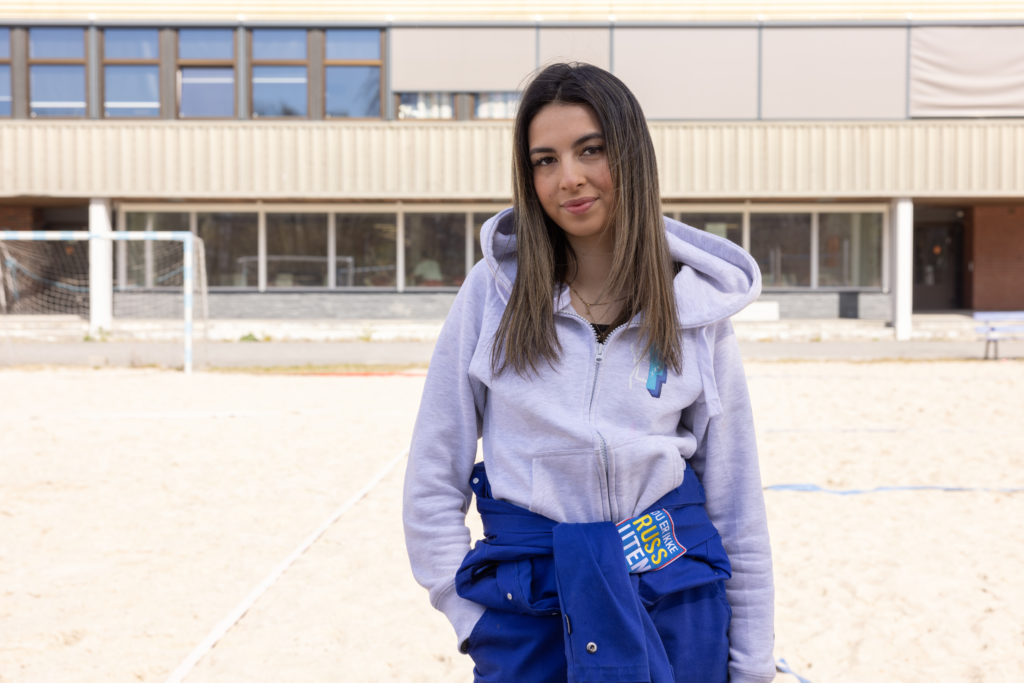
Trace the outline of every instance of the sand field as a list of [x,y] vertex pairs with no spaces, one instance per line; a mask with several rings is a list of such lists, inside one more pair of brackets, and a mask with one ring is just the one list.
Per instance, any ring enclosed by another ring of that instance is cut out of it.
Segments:
[[[0,431],[0,682],[131,681],[205,681],[471,681],[469,660],[456,652],[453,633],[409,575],[401,532],[400,503],[404,458],[423,381],[423,371],[391,375],[183,374],[155,369],[1,369]],[[1024,681],[1024,469],[1024,361],[851,362],[748,362],[765,486],[808,484],[832,490],[867,490],[849,495],[770,488],[766,491],[777,583],[776,654],[809,681]],[[265,590],[210,649],[198,647],[264,583]],[[325,531],[282,572],[274,573],[319,528]],[[928,488],[870,491],[879,486]]]

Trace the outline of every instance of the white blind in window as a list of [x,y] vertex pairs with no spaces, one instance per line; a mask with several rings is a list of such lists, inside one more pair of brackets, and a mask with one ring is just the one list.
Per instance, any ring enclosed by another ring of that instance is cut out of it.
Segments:
[[539,56],[541,65],[557,62],[586,62],[605,69],[609,69],[610,59],[610,30],[603,28],[543,28],[540,32]]
[[763,33],[762,100],[762,117],[770,119],[898,119],[906,117],[906,29],[901,27],[885,28],[766,28]]
[[714,28],[704,29],[682,28],[616,28],[614,35],[614,71],[636,95],[648,119],[752,119],[757,117],[757,31],[753,28]]
[[953,117],[1024,116],[1024,26],[988,27],[982,26],[962,27],[914,27],[911,32],[911,69],[910,114],[915,117]]
[[531,28],[395,28],[391,30],[392,90],[401,92],[443,91],[448,92],[514,91],[520,88],[534,70],[536,58],[536,30]]

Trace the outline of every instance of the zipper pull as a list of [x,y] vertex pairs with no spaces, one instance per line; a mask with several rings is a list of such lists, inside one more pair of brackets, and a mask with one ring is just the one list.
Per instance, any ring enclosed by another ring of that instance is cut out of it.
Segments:
[[605,342],[599,342],[597,346],[596,362],[599,363],[602,361],[605,349]]

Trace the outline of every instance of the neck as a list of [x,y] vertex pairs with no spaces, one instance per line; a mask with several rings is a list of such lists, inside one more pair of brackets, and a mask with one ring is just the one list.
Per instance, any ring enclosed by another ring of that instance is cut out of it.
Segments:
[[609,231],[588,239],[583,239],[570,237],[569,241],[575,255],[576,267],[575,272],[570,274],[570,284],[585,295],[589,293],[596,298],[604,292],[611,269],[613,258],[613,246]]

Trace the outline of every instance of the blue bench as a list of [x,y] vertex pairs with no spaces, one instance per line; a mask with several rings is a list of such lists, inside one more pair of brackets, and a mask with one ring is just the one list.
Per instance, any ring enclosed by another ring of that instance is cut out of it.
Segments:
[[975,327],[975,331],[985,335],[985,359],[989,359],[989,352],[990,346],[994,351],[993,358],[998,360],[998,344],[1000,340],[1024,338],[1024,311],[986,311],[984,312],[976,312],[972,315],[975,321],[983,324]]

